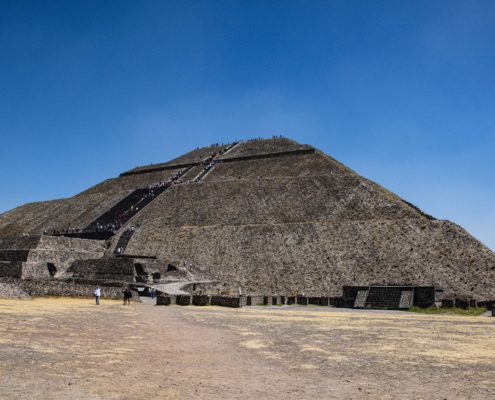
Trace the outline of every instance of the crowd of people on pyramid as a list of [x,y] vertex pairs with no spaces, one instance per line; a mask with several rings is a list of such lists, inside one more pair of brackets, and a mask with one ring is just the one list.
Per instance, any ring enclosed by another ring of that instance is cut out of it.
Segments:
[[202,171],[197,175],[193,182],[199,182],[206,174],[217,162],[218,161],[214,159],[216,155],[216,153],[212,153],[210,156],[205,159],[204,159],[202,163],[203,167]]
[[171,186],[179,183],[179,179],[184,175],[182,170],[176,173],[166,181],[157,182],[149,185],[147,188],[148,189],[138,201],[130,206],[129,208],[118,216],[115,221],[104,223],[96,222],[96,227],[92,229],[70,228],[63,230],[57,230],[49,231],[45,228],[42,234],[64,235],[68,234],[81,233],[106,232],[114,233],[120,229],[122,225],[147,204],[156,196],[156,192],[165,190]]
[[[172,176],[166,181],[162,181],[150,184],[147,188],[148,189],[140,199],[129,207],[129,209],[119,215],[115,221],[104,223],[96,222],[96,227],[92,229],[74,228],[68,228],[64,230],[52,230],[44,229],[42,234],[60,235],[64,235],[82,233],[107,232],[114,233],[120,229],[123,225],[128,220],[141,209],[146,205],[158,194],[172,186],[177,184],[182,183],[180,179],[183,175],[184,171],[180,170]],[[211,170],[216,163],[221,162],[215,159],[218,156],[224,154],[241,141],[235,141],[220,150],[212,153],[200,163],[203,167],[201,171],[192,182],[200,182],[205,175]],[[215,143],[211,147],[218,147],[223,146],[223,144]],[[251,141],[263,139],[262,138],[248,140]]]
[[[132,234],[134,233],[135,229],[133,225],[129,225],[126,229],[125,233],[121,237],[121,238],[125,236],[124,235],[129,239]],[[126,246],[122,245],[119,246],[121,240],[119,239],[118,247],[114,251],[117,256],[123,255],[125,251],[125,247]]]

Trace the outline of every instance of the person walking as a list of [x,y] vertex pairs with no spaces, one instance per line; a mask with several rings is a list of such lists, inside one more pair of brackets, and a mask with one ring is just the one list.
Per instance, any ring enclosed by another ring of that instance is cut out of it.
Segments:
[[99,305],[100,304],[99,299],[100,301],[101,292],[100,287],[99,289],[98,285],[94,292],[96,303],[96,305]]
[[123,295],[123,305],[126,305],[127,303],[127,289],[125,286],[122,291]]
[[123,292],[124,300],[124,305],[130,305],[130,301],[132,297],[132,294],[130,289],[129,288],[125,288]]
[[127,288],[127,305],[130,305],[130,302],[132,297],[132,293],[130,289],[131,288]]

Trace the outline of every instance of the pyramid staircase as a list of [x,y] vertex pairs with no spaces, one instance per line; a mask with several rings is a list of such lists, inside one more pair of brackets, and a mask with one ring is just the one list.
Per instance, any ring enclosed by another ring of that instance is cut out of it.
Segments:
[[412,306],[414,294],[412,287],[392,286],[371,286],[366,290],[359,290],[354,301],[354,308],[379,309],[408,309]]

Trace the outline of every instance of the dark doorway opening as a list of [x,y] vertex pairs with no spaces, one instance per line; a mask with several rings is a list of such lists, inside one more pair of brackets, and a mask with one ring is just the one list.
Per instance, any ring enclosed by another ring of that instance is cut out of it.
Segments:
[[136,281],[136,282],[147,283],[148,281],[148,273],[145,272],[143,265],[139,263],[135,263]]
[[145,273],[143,266],[139,263],[136,263],[135,266],[135,271],[137,275],[144,275]]
[[159,281],[161,278],[161,274],[159,273],[153,273],[152,275],[152,279],[155,281]]
[[54,277],[57,272],[57,269],[53,263],[47,263],[47,268],[50,275],[50,277]]

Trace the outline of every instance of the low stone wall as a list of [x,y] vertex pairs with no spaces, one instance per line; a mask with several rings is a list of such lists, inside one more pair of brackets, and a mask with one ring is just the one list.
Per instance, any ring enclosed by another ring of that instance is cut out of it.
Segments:
[[193,295],[192,298],[192,304],[196,306],[205,306],[209,305],[210,301],[210,300],[209,296],[205,295]]
[[264,301],[263,303],[264,296],[258,295],[250,295],[252,296],[247,296],[246,301],[246,305],[249,306],[259,306],[264,304]]
[[414,287],[414,300],[413,302],[414,306],[425,308],[435,305],[436,298],[435,287]]
[[211,299],[211,305],[220,306],[226,307],[239,308],[243,306],[243,298],[241,297],[227,296],[212,296]]
[[338,307],[344,307],[344,298],[342,297],[329,297],[329,306]]
[[443,299],[441,302],[441,308],[449,308],[456,307],[460,308],[465,309],[480,307],[484,307],[488,309],[494,305],[495,305],[495,300],[482,301],[478,302],[476,299],[462,298],[455,298],[451,299]]
[[483,307],[489,310],[495,310],[495,300],[486,300],[488,301],[484,301],[478,302],[478,307]]
[[167,306],[173,304],[172,301],[173,299],[175,304],[175,297],[171,296],[163,295],[158,295],[156,299],[156,305],[162,305]]
[[307,302],[312,305],[327,306],[329,306],[329,298],[327,297],[308,297]]
[[176,298],[176,303],[177,305],[186,306],[191,305],[191,296],[189,295],[177,295]]
[[[32,297],[43,297],[58,296],[75,297],[92,298],[95,289],[95,285],[82,284],[55,280],[43,280],[39,279],[35,280],[26,280],[28,279],[19,281],[19,286]],[[107,286],[100,284],[99,286],[101,290],[101,299],[123,299],[122,286]],[[136,299],[136,295],[134,292],[134,300]]]

